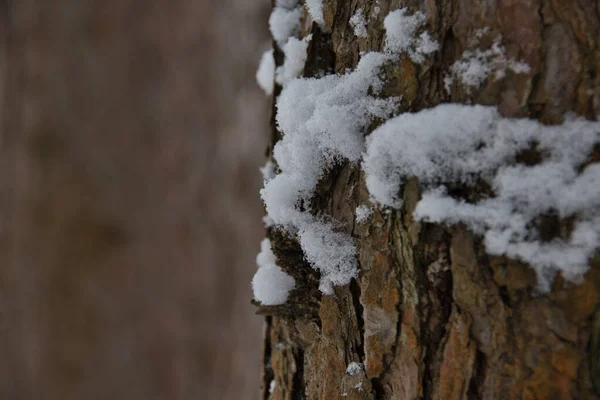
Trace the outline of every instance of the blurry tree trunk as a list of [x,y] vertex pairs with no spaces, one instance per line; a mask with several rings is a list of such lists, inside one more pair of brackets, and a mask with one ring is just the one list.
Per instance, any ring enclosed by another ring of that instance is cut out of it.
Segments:
[[[412,212],[419,198],[419,182],[411,181],[404,188],[404,208],[386,215],[375,211],[368,226],[354,224],[354,209],[368,198],[363,175],[358,166],[344,165],[332,172],[319,188],[320,205],[357,239],[361,275],[351,285],[336,288],[335,295],[321,297],[312,316],[267,316],[262,397],[272,399],[423,399],[600,399],[600,261],[597,256],[581,284],[567,284],[558,276],[549,295],[535,294],[536,277],[532,269],[514,260],[486,255],[481,240],[462,227],[450,227],[413,221]],[[356,66],[361,51],[382,50],[384,37],[383,20],[390,10],[406,6],[427,14],[428,30],[441,46],[432,63],[420,67],[404,57],[385,75],[396,82],[389,94],[401,96],[405,111],[416,111],[445,102],[495,104],[504,116],[534,118],[548,124],[559,123],[567,111],[593,119],[600,114],[600,8],[595,0],[564,1],[556,0],[442,1],[392,0],[324,0],[325,34],[315,25],[305,28],[304,34],[313,33],[304,75],[310,76],[319,70],[341,73]],[[485,29],[489,44],[500,35],[508,57],[527,62],[532,69],[528,74],[510,75],[498,81],[490,80],[470,94],[456,84],[448,94],[444,89],[444,77],[449,67],[469,48],[477,30]],[[348,19],[360,8],[369,20],[368,37],[359,39],[354,34]],[[280,262],[286,262],[294,249],[284,246],[273,229],[269,234]],[[362,363],[365,369],[354,375],[345,373],[350,362]],[[560,220],[547,228],[555,234],[562,228]],[[281,134],[272,126],[273,141]],[[598,154],[594,154],[592,162],[599,162]]]
[[0,180],[0,399],[237,399],[258,388],[256,365],[261,353],[249,344],[260,340],[260,325],[247,302],[252,265],[261,229],[258,197],[260,151],[266,141],[255,134],[265,127],[266,112],[261,106],[258,88],[250,90],[261,43],[266,37],[267,2],[177,0],[107,0],[95,1],[8,0],[0,2],[0,89],[1,95]]

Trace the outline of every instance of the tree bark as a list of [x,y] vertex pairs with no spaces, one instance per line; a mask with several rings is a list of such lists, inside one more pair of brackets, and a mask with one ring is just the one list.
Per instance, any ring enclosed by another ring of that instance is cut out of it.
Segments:
[[[351,284],[336,288],[333,296],[310,295],[315,305],[309,312],[291,304],[286,312],[261,309],[266,316],[262,398],[267,399],[534,399],[600,399],[600,257],[595,257],[581,284],[569,284],[558,275],[549,294],[537,294],[535,273],[528,266],[509,258],[487,255],[480,239],[461,226],[448,226],[417,222],[411,216],[420,195],[418,182],[412,179],[403,189],[403,209],[387,212],[375,211],[368,225],[355,225],[354,209],[368,199],[363,173],[357,165],[345,164],[335,168],[319,186],[317,210],[329,213],[357,243],[360,274]],[[432,61],[417,66],[405,56],[386,72],[386,95],[402,96],[402,111],[417,111],[447,102],[495,105],[503,116],[535,118],[546,124],[560,123],[568,111],[594,120],[600,113],[600,5],[595,1],[528,0],[470,1],[459,0],[421,1],[324,0],[324,28],[306,22],[302,35],[313,34],[305,67],[305,77],[319,72],[342,73],[356,66],[362,51],[382,51],[384,38],[383,20],[389,11],[404,7],[427,14],[427,29],[441,46]],[[510,74],[499,80],[488,79],[480,88],[469,91],[454,84],[448,93],[444,88],[444,77],[450,66],[471,46],[477,31],[485,28],[488,44],[501,35],[507,56],[527,62],[531,70],[524,74]],[[308,269],[297,244],[275,229],[267,231],[280,264]],[[356,38],[348,20],[360,8],[369,18],[367,38]],[[365,365],[357,375],[346,374],[346,367],[353,361]],[[557,235],[563,221],[549,226],[550,235]],[[271,132],[272,144],[281,136],[273,122]],[[600,161],[597,151],[589,162]]]

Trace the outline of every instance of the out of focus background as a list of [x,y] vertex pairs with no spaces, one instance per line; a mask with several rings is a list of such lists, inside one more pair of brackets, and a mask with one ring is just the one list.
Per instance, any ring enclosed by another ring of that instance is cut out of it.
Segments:
[[262,208],[258,193],[262,178],[257,168],[264,163],[269,102],[253,78],[262,52],[270,45],[267,24],[270,0],[65,0],[8,0],[0,3],[0,115],[2,123],[0,148],[0,399],[250,399],[258,397],[262,319],[254,315],[250,282],[256,269],[255,258],[263,235]]

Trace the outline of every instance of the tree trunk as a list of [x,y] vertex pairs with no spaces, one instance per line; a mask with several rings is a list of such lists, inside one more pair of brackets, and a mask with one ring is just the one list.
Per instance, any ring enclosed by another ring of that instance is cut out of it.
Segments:
[[260,324],[247,301],[256,237],[261,234],[258,167],[267,138],[261,137],[269,106],[261,104],[262,94],[253,83],[257,54],[268,34],[265,25],[259,32],[255,23],[268,17],[268,1],[250,3],[245,0],[203,1],[177,0],[112,0],[90,1],[8,0],[0,2],[0,84],[1,96],[0,179],[0,399],[238,399],[259,389],[256,369],[261,351],[251,344],[260,341]]
[[[261,308],[266,317],[262,399],[464,399],[600,399],[600,258],[594,258],[582,282],[572,285],[558,276],[548,294],[536,292],[536,274],[527,265],[505,257],[487,255],[481,239],[464,227],[417,222],[412,215],[420,195],[419,181],[413,179],[404,186],[402,209],[385,212],[376,208],[368,224],[355,224],[355,208],[369,199],[361,166],[345,163],[333,169],[319,186],[317,211],[324,211],[340,223],[342,230],[356,239],[360,269],[358,277],[348,285],[335,287],[335,295],[310,294],[314,302],[313,312],[298,312],[298,305],[287,305],[287,311]],[[402,111],[417,111],[447,102],[495,105],[503,116],[534,118],[545,124],[559,124],[568,111],[594,120],[600,113],[600,6],[596,1],[524,0],[472,1],[325,0],[323,6],[324,27],[305,22],[301,36],[313,33],[303,74],[310,77],[320,72],[341,73],[356,67],[362,51],[383,51],[385,33],[382,22],[388,12],[403,7],[423,12],[427,18],[427,29],[441,46],[431,62],[420,65],[403,56],[387,74],[387,95],[402,96]],[[480,31],[482,41],[500,38],[508,56],[525,61],[531,69],[526,73],[509,75],[499,80],[489,79],[473,91],[455,84],[446,92],[443,80],[450,66],[470,47]],[[308,268],[297,243],[273,228],[267,230],[279,264],[295,264],[295,268]],[[368,18],[367,37],[357,38],[349,21],[359,8]],[[271,134],[273,144],[282,136],[273,122]],[[357,371],[345,371],[352,361],[363,365]],[[561,230],[562,222],[549,226],[552,235]],[[599,161],[597,151],[590,162]]]

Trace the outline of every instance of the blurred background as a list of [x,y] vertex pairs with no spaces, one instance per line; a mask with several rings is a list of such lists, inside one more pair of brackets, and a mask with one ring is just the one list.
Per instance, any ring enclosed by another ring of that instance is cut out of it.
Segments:
[[250,284],[263,231],[262,208],[258,193],[262,181],[258,167],[264,164],[269,102],[253,78],[262,52],[270,45],[267,26],[270,0],[8,0],[0,2],[0,86],[1,90],[0,191],[0,399],[250,399],[258,397],[262,341],[262,319],[254,314]]

